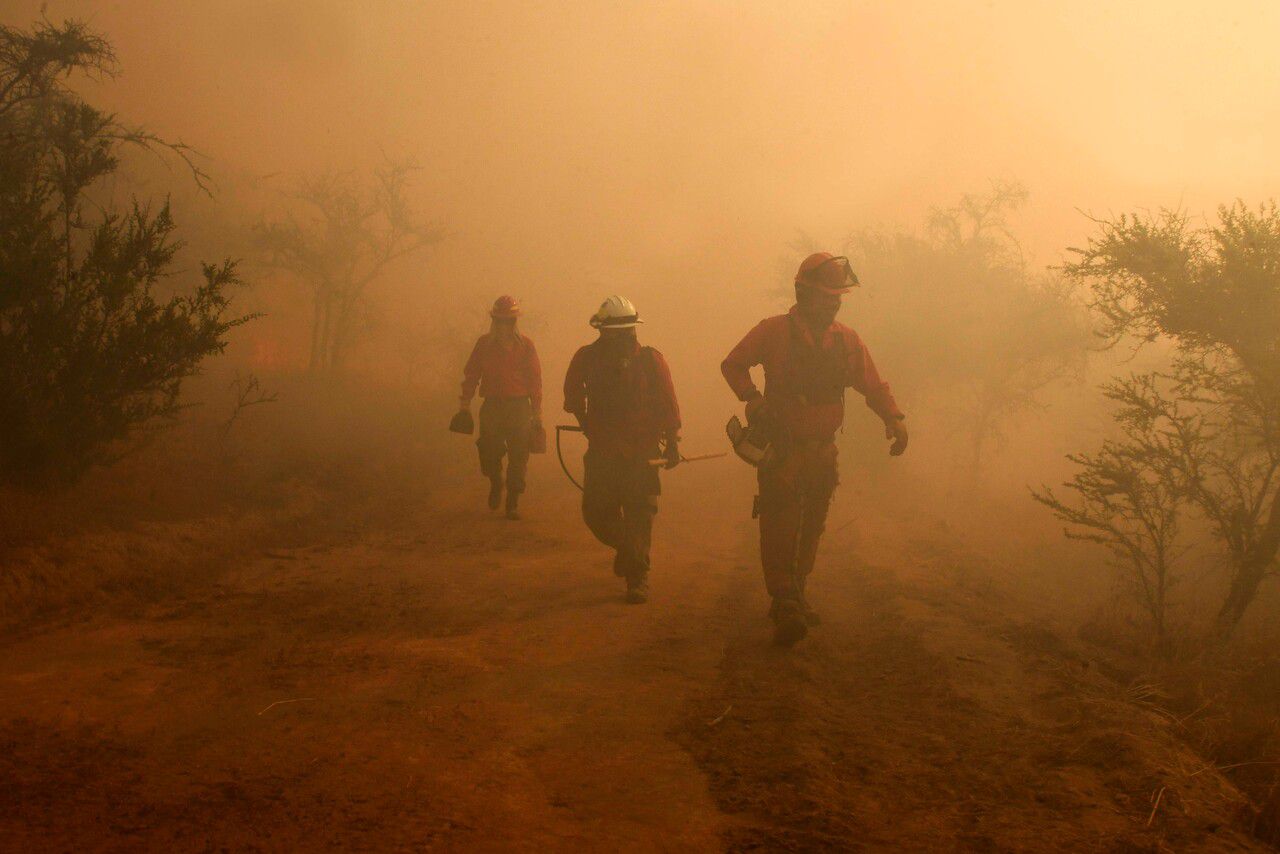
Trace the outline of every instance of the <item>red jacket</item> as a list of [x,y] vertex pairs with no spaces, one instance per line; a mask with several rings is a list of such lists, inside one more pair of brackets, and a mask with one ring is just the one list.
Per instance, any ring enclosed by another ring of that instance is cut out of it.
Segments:
[[485,334],[478,339],[466,364],[461,390],[461,401],[468,402],[474,397],[478,385],[481,397],[530,397],[534,413],[541,409],[542,388],[540,364],[533,342],[519,333],[514,341],[500,342],[491,334]]
[[592,449],[614,455],[656,457],[659,439],[676,433],[681,425],[679,409],[668,364],[657,350],[634,343],[627,357],[621,360],[609,353],[600,340],[579,349],[571,360],[564,382],[565,410],[579,418]]
[[850,386],[865,396],[867,405],[886,422],[902,416],[886,382],[881,379],[866,347],[854,331],[837,322],[824,331],[818,343],[794,306],[788,314],[767,318],[750,331],[722,362],[721,369],[726,380],[740,400],[748,400],[758,392],[749,372],[754,365],[764,365],[765,397],[774,404],[783,425],[795,439],[831,438],[844,422],[843,389]]

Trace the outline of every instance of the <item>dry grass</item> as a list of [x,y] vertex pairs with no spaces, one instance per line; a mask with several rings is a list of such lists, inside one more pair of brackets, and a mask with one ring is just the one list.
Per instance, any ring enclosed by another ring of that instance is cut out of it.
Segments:
[[[1028,529],[1022,542],[1005,535],[1018,525],[985,523],[954,527],[955,535],[979,553],[1004,556],[1013,570],[1002,569],[996,559],[986,574],[1040,617],[1043,625],[1077,626],[1073,641],[1036,627],[1018,627],[1005,632],[1006,639],[1031,652],[1061,660],[1060,676],[1075,705],[1062,727],[1069,736],[1049,760],[1078,762],[1105,772],[1115,787],[1143,800],[1145,817],[1155,829],[1171,817],[1193,813],[1224,816],[1269,845],[1280,847],[1280,659],[1280,630],[1273,628],[1280,603],[1280,589],[1262,593],[1233,644],[1207,655],[1202,629],[1219,595],[1208,579],[1178,588],[1180,607],[1170,621],[1170,635],[1161,646],[1153,641],[1149,618],[1109,585],[1107,573],[1081,563],[1081,553],[1056,552],[1049,537],[1058,532]],[[1088,738],[1076,738],[1074,730],[1086,720],[1094,725]],[[1142,727],[1134,727],[1133,709],[1141,710]]]
[[367,512],[387,511],[425,493],[433,485],[417,473],[439,470],[445,432],[429,429],[449,404],[424,402],[398,389],[359,387],[336,388],[298,379],[265,380],[281,399],[242,414],[230,432],[222,429],[231,406],[228,392],[219,388],[177,425],[155,434],[145,446],[112,467],[96,470],[70,490],[42,495],[0,490],[0,629],[14,630],[50,614],[80,612],[108,602],[153,602],[194,581],[210,579],[234,555],[285,544],[300,537],[323,538],[340,517],[349,520]]
[[[1099,618],[1091,625],[1086,635],[1113,672],[1137,674],[1124,690],[1124,701],[1147,710],[1163,729],[1192,747],[1198,760],[1195,767],[1170,768],[1171,779],[1199,783],[1209,778],[1229,788],[1220,797],[1235,799],[1240,820],[1259,840],[1280,848],[1280,659],[1275,652],[1277,645],[1258,620],[1231,644],[1211,650],[1183,631],[1164,656],[1154,656],[1132,623]],[[1173,789],[1165,793],[1162,810],[1170,808],[1168,799],[1179,794]]]

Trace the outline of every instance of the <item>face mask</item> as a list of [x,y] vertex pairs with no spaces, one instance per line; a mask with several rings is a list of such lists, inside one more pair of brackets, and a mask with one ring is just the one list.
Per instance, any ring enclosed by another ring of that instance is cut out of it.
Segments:
[[798,302],[800,313],[805,319],[815,323],[828,323],[833,322],[841,306],[840,301],[817,295],[806,295],[802,293],[799,297]]

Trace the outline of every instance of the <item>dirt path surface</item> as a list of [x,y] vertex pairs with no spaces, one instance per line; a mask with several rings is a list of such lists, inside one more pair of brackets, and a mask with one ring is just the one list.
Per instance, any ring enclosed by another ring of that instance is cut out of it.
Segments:
[[[578,524],[572,493],[558,488],[514,524],[475,510],[476,491],[319,544],[265,552],[177,599],[126,614],[66,625],[5,642],[0,663],[0,848],[17,851],[464,850],[884,850],[1063,851],[1255,850],[1234,823],[1241,798],[1176,741],[1173,724],[1031,622],[1020,620],[991,588],[975,581],[941,540],[905,524],[867,518],[833,527],[813,590],[825,624],[790,654],[771,648],[749,521],[729,509],[706,520],[705,492],[671,490],[659,519],[651,604],[626,607],[605,555]],[[864,498],[846,490],[832,519],[849,518]]]

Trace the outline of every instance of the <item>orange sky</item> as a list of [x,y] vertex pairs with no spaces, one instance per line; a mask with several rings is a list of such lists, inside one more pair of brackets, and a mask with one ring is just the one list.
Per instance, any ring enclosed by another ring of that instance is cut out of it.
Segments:
[[[859,2],[757,3],[468,2],[276,0],[127,0],[52,0],[48,14],[85,16],[115,40],[125,72],[109,93],[134,118],[198,143],[222,163],[264,173],[369,160],[372,141],[432,166],[432,198],[453,223],[504,228],[536,218],[544,225],[612,233],[618,220],[641,216],[645,227],[636,243],[665,246],[687,240],[690,219],[706,227],[823,231],[867,217],[916,217],[923,208],[1000,175],[1026,181],[1041,206],[1208,204],[1223,196],[1274,194],[1280,172],[1272,152],[1280,129],[1280,65],[1272,42],[1280,32],[1280,7],[1273,3],[1073,2]],[[41,3],[3,0],[0,12],[8,23],[25,23]]]

